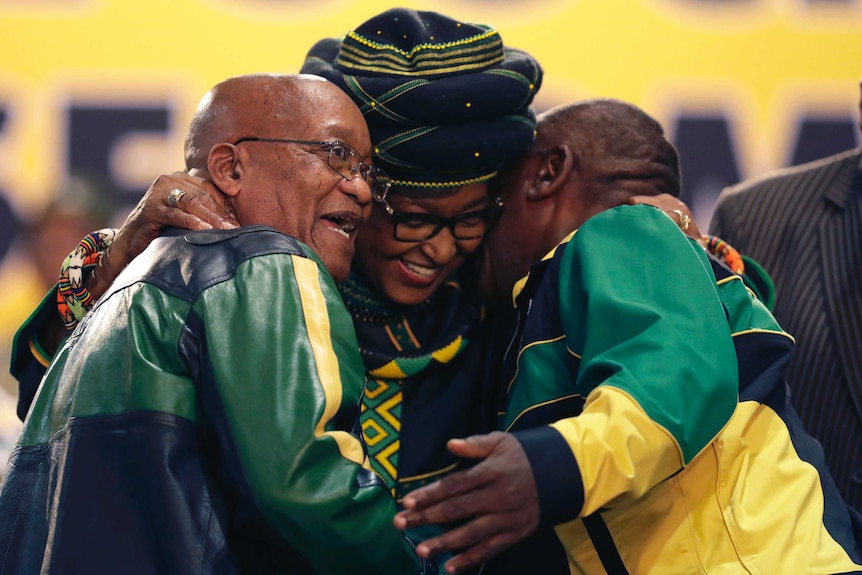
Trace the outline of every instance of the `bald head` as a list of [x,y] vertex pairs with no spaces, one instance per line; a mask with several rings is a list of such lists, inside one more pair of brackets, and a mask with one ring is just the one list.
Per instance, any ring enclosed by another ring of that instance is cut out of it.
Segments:
[[562,145],[568,145],[577,160],[576,169],[584,187],[581,191],[591,200],[606,203],[602,195],[610,195],[616,200],[624,201],[631,195],[667,193],[678,196],[680,192],[680,173],[678,153],[666,137],[662,126],[653,118],[634,105],[614,99],[594,99],[557,107],[541,115],[535,148],[540,150]]
[[[225,196],[240,225],[267,225],[304,243],[318,255],[336,280],[346,279],[355,249],[354,241],[357,231],[367,218],[371,199],[370,188],[364,177],[356,177],[361,162],[370,163],[371,144],[363,116],[351,99],[337,86],[317,76],[256,74],[231,78],[217,85],[204,96],[193,117],[185,145],[186,168],[210,180]],[[351,156],[344,161],[356,164],[339,170],[331,165],[332,149],[351,150]]]
[[341,91],[320,77],[308,75],[270,74],[251,74],[230,78],[216,85],[204,96],[193,116],[185,142],[185,161],[187,170],[196,169],[206,174],[208,154],[214,145],[225,142],[233,142],[242,137],[270,133],[272,127],[303,120],[312,115],[315,109],[314,98],[322,92]]

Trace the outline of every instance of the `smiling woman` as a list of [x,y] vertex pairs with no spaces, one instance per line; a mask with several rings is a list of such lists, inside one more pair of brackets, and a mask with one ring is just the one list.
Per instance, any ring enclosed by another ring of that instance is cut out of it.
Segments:
[[517,158],[532,144],[536,122],[530,105],[542,82],[542,69],[530,55],[504,45],[496,28],[463,22],[432,12],[392,9],[370,19],[340,39],[322,39],[309,52],[301,72],[320,75],[340,86],[358,104],[369,126],[376,165],[388,171],[393,183],[386,197],[374,196],[370,219],[357,238],[357,255],[350,278],[339,287],[353,317],[369,378],[362,420],[373,466],[398,497],[454,468],[458,463],[445,447],[446,440],[479,432],[488,424],[479,403],[484,311],[476,289],[477,269],[471,260],[499,208],[487,185],[501,167]]
[[492,203],[484,182],[432,194],[406,190],[400,190],[373,206],[370,220],[357,242],[357,259],[354,265],[355,272],[368,284],[397,304],[410,306],[422,304],[465,263],[478,247],[493,217]]

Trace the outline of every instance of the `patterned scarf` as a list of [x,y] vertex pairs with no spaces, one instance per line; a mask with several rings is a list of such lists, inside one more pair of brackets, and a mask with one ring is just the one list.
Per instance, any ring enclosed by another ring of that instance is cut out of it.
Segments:
[[481,321],[483,310],[474,285],[464,286],[463,278],[477,276],[464,270],[439,287],[429,299],[417,305],[406,306],[393,303],[367,285],[354,273],[339,288],[345,303],[353,318],[368,381],[362,404],[361,423],[373,468],[394,492],[398,481],[398,451],[400,446],[403,389],[406,381],[416,381],[433,386],[435,367],[451,362],[468,344],[468,336]]

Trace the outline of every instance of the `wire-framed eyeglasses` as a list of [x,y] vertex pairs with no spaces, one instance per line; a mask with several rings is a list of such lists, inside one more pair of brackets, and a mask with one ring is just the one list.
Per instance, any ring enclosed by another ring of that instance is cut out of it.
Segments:
[[385,198],[391,184],[391,180],[387,173],[381,169],[361,161],[361,157],[357,150],[342,141],[324,141],[285,139],[253,137],[245,137],[234,141],[233,146],[245,142],[258,142],[281,143],[319,146],[328,153],[327,158],[327,166],[347,181],[352,181],[358,173],[368,183],[373,199]]
[[429,240],[445,228],[449,228],[452,235],[456,240],[476,240],[483,237],[494,222],[502,209],[503,203],[499,197],[495,198],[493,204],[484,208],[449,217],[420,212],[396,212],[383,197],[379,201],[393,222],[393,232],[396,240],[404,242],[421,242]]

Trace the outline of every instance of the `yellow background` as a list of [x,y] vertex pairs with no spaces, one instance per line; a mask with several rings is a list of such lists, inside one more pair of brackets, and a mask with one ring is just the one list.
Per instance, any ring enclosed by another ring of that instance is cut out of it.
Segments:
[[[669,127],[683,113],[721,114],[727,119],[741,176],[746,178],[782,165],[790,155],[801,112],[814,110],[853,118],[857,113],[862,62],[862,1],[742,0],[436,0],[432,2],[402,2],[400,6],[436,10],[467,21],[493,24],[500,30],[505,43],[534,53],[547,73],[536,106],[543,108],[582,97],[612,96],[637,103]],[[49,200],[65,177],[65,107],[70,101],[114,105],[170,105],[174,122],[167,136],[129,137],[113,152],[113,170],[125,184],[146,188],[156,175],[182,168],[181,144],[188,120],[201,95],[213,84],[229,76],[251,72],[297,72],[309,47],[321,37],[339,36],[393,3],[373,0],[0,0],[0,104],[9,112],[0,137],[0,186],[22,220],[33,217]],[[10,334],[37,300],[37,291],[23,279],[21,249],[0,264],[1,363],[6,364]],[[709,220],[698,216],[704,229]]]
[[[605,0],[441,1],[400,3],[419,9],[434,9],[468,21],[494,24],[507,44],[531,51],[543,65],[547,74],[538,104],[544,106],[587,96],[612,96],[632,101],[658,117],[666,126],[680,110],[722,110],[729,114],[743,178],[780,165],[787,157],[798,110],[815,108],[852,114],[858,103],[857,81],[862,74],[862,2],[779,0]],[[337,36],[393,4],[381,1],[319,0],[0,0],[0,96],[12,113],[0,138],[0,182],[24,217],[43,204],[63,176],[61,105],[71,99],[111,103],[172,102],[177,121],[168,140],[130,142],[121,170],[126,181],[145,185],[159,172],[181,167],[180,144],[188,117],[205,89],[227,76],[256,71],[297,71],[310,44],[323,36]]]

